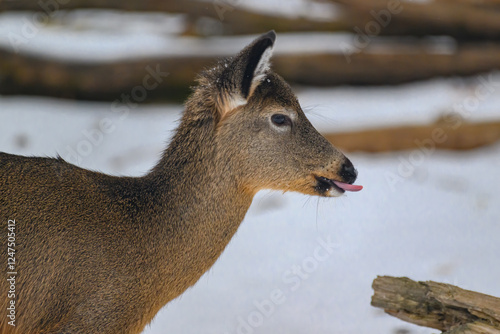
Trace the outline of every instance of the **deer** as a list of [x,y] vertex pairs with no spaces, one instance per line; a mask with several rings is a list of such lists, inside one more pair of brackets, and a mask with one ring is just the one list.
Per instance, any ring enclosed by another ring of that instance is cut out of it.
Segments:
[[200,73],[173,137],[157,163],[149,172],[140,177],[114,176],[84,169],[69,163],[60,157],[29,157],[0,153],[0,222],[2,237],[9,236],[9,252],[15,252],[15,267],[7,268],[8,279],[1,278],[1,302],[0,332],[30,334],[115,333],[140,334],[164,305],[176,298],[197,282],[204,273],[212,267],[238,229],[257,192],[264,189],[297,192],[313,196],[338,197],[349,191],[360,191],[362,186],[354,184],[358,174],[350,160],[321,135],[308,120],[290,86],[277,74],[270,69],[270,60],[276,37],[275,31],[270,31],[258,37],[234,57],[222,60]]

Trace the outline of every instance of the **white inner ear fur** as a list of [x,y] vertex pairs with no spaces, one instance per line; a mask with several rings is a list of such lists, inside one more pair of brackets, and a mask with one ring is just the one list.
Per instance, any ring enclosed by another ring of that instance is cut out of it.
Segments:
[[238,94],[232,94],[227,96],[224,102],[225,108],[229,112],[232,110],[237,108],[237,107],[245,105],[248,102],[243,97]]
[[248,99],[253,93],[260,83],[264,80],[266,76],[266,72],[270,66],[270,59],[272,55],[273,48],[269,46],[263,53],[256,67],[247,99],[244,99],[240,94],[232,92],[232,93],[222,96],[222,100],[219,107],[221,114],[221,119],[226,118],[235,109],[246,104]]
[[230,115],[237,108],[246,104],[247,102],[240,94],[236,94],[232,93],[233,94],[228,94],[221,97],[221,100],[219,104],[219,108],[221,119],[222,120],[223,120]]
[[265,50],[260,59],[254,72],[254,74],[248,97],[250,97],[258,86],[264,79],[266,75],[267,70],[270,68],[270,59],[272,55],[273,51],[273,47],[270,47]]

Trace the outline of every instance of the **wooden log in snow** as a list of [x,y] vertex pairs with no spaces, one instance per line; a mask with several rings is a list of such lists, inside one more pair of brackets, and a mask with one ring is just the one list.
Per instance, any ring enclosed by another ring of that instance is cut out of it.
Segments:
[[325,137],[334,145],[347,152],[357,151],[374,153],[418,149],[427,152],[437,149],[458,150],[467,150],[489,145],[494,143],[500,141],[500,121],[493,122],[471,123],[467,122],[460,114],[451,114],[434,123],[426,125],[402,126],[378,129],[373,129],[340,133],[333,133],[325,134]]
[[[347,19],[340,18],[335,20],[316,20],[305,17],[288,17],[249,10],[242,6],[242,1],[232,0],[216,0],[210,1],[188,0],[181,1],[177,0],[151,0],[147,1],[127,0],[74,0],[68,1],[46,0],[35,1],[29,0],[0,0],[0,11],[31,11],[46,14],[50,17],[58,10],[93,9],[99,9],[157,13],[161,12],[173,14],[186,14],[189,23],[186,28],[186,34],[201,34],[209,35],[214,33],[227,35],[236,34],[259,34],[272,29],[278,32],[321,31],[331,31],[344,30],[350,26]],[[196,29],[200,19],[211,19],[210,28],[203,31]]]
[[371,302],[372,306],[384,309],[386,313],[411,323],[440,330],[450,334],[500,334],[500,299],[489,295],[462,289],[452,285],[430,281],[422,282],[416,282],[407,278],[399,278],[386,276],[376,277],[373,283],[374,294]]
[[[85,63],[73,60],[60,60],[14,52],[9,49],[0,49],[0,94],[46,95],[50,96],[91,100],[114,100],[123,93],[130,93],[132,89],[143,84],[143,80],[148,73],[146,67],[158,67],[164,72],[168,72],[169,76],[153,90],[148,91],[147,100],[160,99],[183,100],[194,82],[195,75],[203,68],[214,63],[216,57],[209,55],[201,55],[171,56],[159,58],[122,60],[114,62],[91,62]],[[500,45],[492,44],[471,44],[462,46],[451,53],[438,53],[430,51],[423,45],[408,46],[403,51],[396,47],[379,46],[374,42],[365,49],[348,53],[318,53],[276,54],[273,58],[273,69],[291,83],[319,86],[346,84],[395,84],[441,76],[466,76],[489,71],[500,68]]]
[[[357,27],[364,31],[372,30],[376,32],[374,26],[378,24],[381,29],[376,35],[382,35],[387,34],[423,36],[428,35],[448,35],[460,39],[488,39],[492,40],[500,38],[500,11],[475,5],[465,1],[435,1],[415,2],[395,0],[329,0],[335,3],[343,5],[351,19],[352,27]],[[493,3],[485,1],[491,5]],[[367,28],[367,24],[372,26]]]
[[[151,0],[147,1],[125,0],[74,0],[68,1],[46,0],[35,1],[29,0],[0,0],[0,11],[31,11],[51,15],[58,10],[91,9],[109,9],[126,11],[186,14],[187,18],[186,34],[204,34],[208,35],[219,34],[258,34],[271,29],[281,32],[320,31],[347,31],[354,32],[355,27],[365,30],[367,22],[378,23],[372,12],[386,11],[396,0],[329,0],[334,5],[342,4],[343,8],[335,6],[337,14],[329,20],[317,20],[301,16],[299,12],[296,17],[287,17],[277,14],[259,12],[246,9],[238,0],[215,0],[211,1],[189,0],[182,1],[174,0]],[[412,35],[416,36],[435,35],[448,35],[460,39],[497,39],[500,35],[500,11],[496,10],[499,0],[439,0],[414,3],[406,1],[401,3],[403,10],[391,16],[389,24],[375,35]],[[213,19],[207,27],[206,18]]]
[[483,8],[488,8],[494,10],[500,10],[500,0],[435,0],[433,1],[439,2],[443,2],[449,4],[453,4],[460,3],[465,4],[471,6]]

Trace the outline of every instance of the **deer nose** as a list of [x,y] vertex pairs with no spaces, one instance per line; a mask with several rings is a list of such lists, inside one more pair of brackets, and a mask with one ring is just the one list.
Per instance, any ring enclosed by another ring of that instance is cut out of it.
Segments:
[[350,160],[346,158],[346,160],[342,166],[339,175],[343,178],[346,183],[353,184],[357,177],[357,171],[354,167]]

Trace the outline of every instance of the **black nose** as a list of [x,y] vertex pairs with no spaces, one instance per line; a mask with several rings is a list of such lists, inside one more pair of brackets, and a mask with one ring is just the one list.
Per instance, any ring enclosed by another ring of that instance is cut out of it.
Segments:
[[352,184],[356,180],[357,176],[358,173],[349,159],[347,159],[344,163],[341,168],[340,174],[346,183]]

